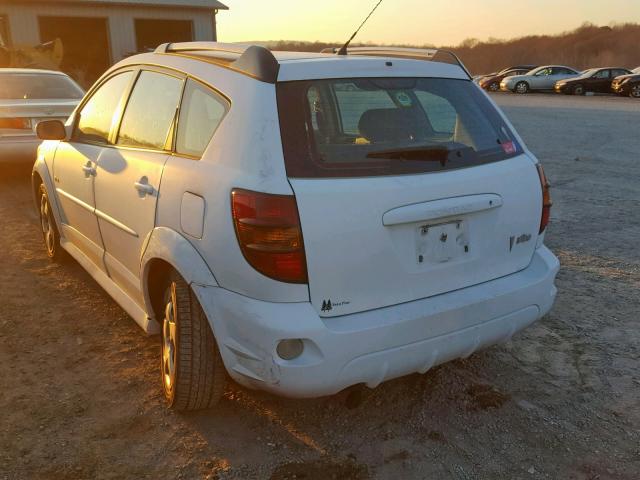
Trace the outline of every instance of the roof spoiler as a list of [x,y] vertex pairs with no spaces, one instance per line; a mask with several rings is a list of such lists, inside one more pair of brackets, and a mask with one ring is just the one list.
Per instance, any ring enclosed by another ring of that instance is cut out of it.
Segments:
[[[346,55],[376,56],[381,57],[388,57],[438,62],[456,65],[460,67],[471,80],[471,74],[457,55],[450,50],[390,47],[368,47],[351,47],[346,50]],[[339,47],[323,49],[320,53],[331,53],[338,54]]]
[[229,63],[224,66],[267,83],[276,83],[279,70],[279,63],[269,49],[259,45],[212,42],[184,42],[180,43],[166,43],[159,46],[155,49],[155,53],[166,54],[196,54],[205,52],[210,53],[206,57],[222,60]]

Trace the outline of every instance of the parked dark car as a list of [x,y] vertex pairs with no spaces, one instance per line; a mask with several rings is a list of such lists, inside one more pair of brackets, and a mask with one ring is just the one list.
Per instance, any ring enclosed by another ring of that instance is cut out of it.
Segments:
[[558,81],[555,85],[555,89],[556,93],[572,94],[577,95],[583,95],[588,92],[603,93],[610,93],[613,79],[619,76],[631,73],[628,69],[620,67],[607,67],[605,68],[594,68],[587,70],[577,77]]
[[478,83],[480,87],[486,90],[496,92],[500,90],[500,82],[505,78],[509,76],[518,75],[523,75],[535,67],[530,68],[518,69],[507,70],[507,71],[483,77]]
[[614,79],[611,86],[612,92],[621,95],[627,95],[636,98],[640,98],[640,67],[638,67],[628,74],[619,76]]

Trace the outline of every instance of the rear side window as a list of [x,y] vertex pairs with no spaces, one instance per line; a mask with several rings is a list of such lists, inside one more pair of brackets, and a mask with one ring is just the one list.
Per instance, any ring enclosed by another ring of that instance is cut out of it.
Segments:
[[363,78],[344,80],[323,80],[284,82],[276,85],[280,123],[287,174],[291,177],[379,176],[439,171],[473,166],[509,158],[523,152],[514,136],[500,115],[477,87],[467,80],[420,78]]
[[107,143],[114,115],[122,99],[124,93],[131,81],[133,73],[129,71],[115,75],[108,80],[98,88],[92,96],[82,108],[80,112],[80,117],[74,135],[74,140],[96,143]]
[[117,143],[118,145],[154,149],[164,149],[170,139],[170,134],[176,114],[179,101],[182,91],[183,80],[175,77],[152,71],[142,71],[137,80],[125,110],[120,127]]
[[204,152],[227,110],[227,102],[219,95],[195,81],[188,80],[185,89],[180,112],[176,142],[176,152],[182,154],[196,157],[200,157]]

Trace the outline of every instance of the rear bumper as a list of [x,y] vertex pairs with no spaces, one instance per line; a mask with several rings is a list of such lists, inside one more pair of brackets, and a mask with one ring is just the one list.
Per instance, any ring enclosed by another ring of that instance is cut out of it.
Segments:
[[37,149],[41,141],[35,136],[30,135],[21,137],[15,136],[0,136],[0,164],[11,163],[24,163],[29,162],[34,163],[37,155]]
[[[214,329],[226,368],[234,379],[243,385],[293,397],[312,397],[333,394],[352,385],[362,383],[374,387],[386,380],[416,372],[424,373],[432,367],[456,358],[467,357],[479,349],[508,340],[517,332],[539,319],[550,310],[556,295],[554,280],[559,268],[559,260],[544,246],[537,250],[529,267],[515,274],[471,287],[425,299],[366,312],[330,318],[320,318],[309,303],[277,304],[250,299],[217,287],[193,286]],[[291,361],[282,360],[276,353],[277,342],[289,338],[303,339],[305,348],[301,356]]]

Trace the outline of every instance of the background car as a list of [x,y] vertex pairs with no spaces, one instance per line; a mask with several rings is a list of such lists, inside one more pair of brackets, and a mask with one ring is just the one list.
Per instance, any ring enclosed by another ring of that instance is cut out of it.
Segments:
[[608,67],[604,68],[594,68],[587,70],[581,75],[575,78],[567,79],[556,82],[554,90],[558,93],[582,95],[587,92],[606,93],[611,93],[611,88],[612,80],[619,76],[631,73],[628,69],[621,67]]
[[515,70],[521,70],[525,73],[537,67],[539,65],[515,65],[517,66],[512,66],[504,68],[502,70],[487,74],[481,75],[477,75],[473,77],[473,81],[477,84],[480,84],[484,80],[488,78],[497,76],[502,75],[508,72]]
[[35,160],[37,147],[40,142],[35,133],[36,124],[41,120],[58,119],[65,122],[85,93],[70,77],[61,72],[45,70],[0,68],[0,163],[31,161]]
[[529,72],[532,69],[514,69],[512,70],[508,70],[505,72],[495,74],[495,75],[483,77],[478,83],[480,87],[486,90],[495,92],[500,90],[500,84],[503,79],[510,76],[523,75]]
[[580,76],[579,72],[572,68],[564,66],[551,65],[549,66],[542,66],[532,70],[524,75],[513,76],[504,78],[500,85],[501,90],[505,90],[523,94],[536,90],[553,90],[557,81],[565,79]]
[[628,74],[616,77],[612,82],[611,88],[612,92],[622,95],[628,95],[636,98],[640,98],[640,67],[637,67]]

